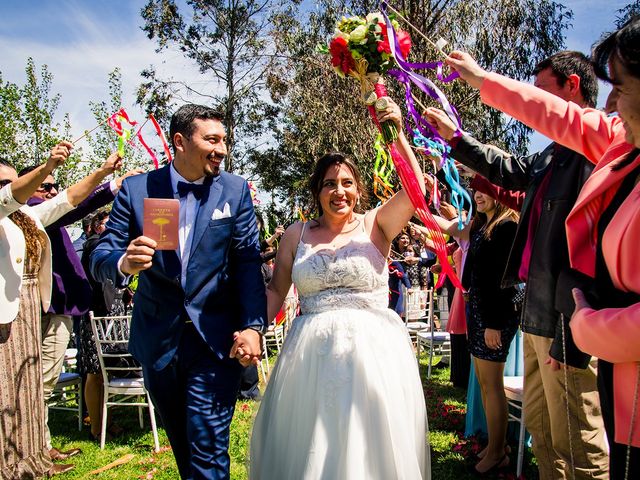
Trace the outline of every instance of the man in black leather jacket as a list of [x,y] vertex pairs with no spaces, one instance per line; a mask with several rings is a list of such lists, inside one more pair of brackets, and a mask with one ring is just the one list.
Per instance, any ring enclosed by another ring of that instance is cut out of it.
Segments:
[[[491,182],[508,189],[526,191],[526,198],[502,283],[503,288],[523,282],[527,284],[521,322],[524,338],[524,412],[526,425],[533,438],[533,449],[537,459],[541,479],[573,478],[572,471],[575,466],[575,478],[608,478],[608,459],[596,383],[596,371],[589,355],[578,350],[573,341],[568,323],[573,309],[570,283],[564,281],[570,269],[564,222],[575,202],[582,186],[594,167],[586,158],[554,142],[542,151],[525,157],[513,156],[464,134],[460,137],[451,139],[452,155],[456,160],[488,178]],[[590,61],[580,52],[560,52],[540,63],[534,71],[536,86],[585,107],[594,107],[597,95],[597,82]],[[426,114],[442,133],[442,117]],[[454,133],[444,128],[445,139]],[[566,364],[567,382],[562,364]]]

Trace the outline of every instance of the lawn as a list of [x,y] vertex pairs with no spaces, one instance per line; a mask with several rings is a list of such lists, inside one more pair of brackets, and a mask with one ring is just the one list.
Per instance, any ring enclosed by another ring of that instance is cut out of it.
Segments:
[[[64,475],[57,476],[60,480],[93,478],[108,479],[147,479],[166,480],[180,478],[164,431],[160,428],[161,453],[155,454],[152,449],[153,441],[147,417],[144,430],[139,428],[136,411],[131,407],[114,409],[116,421],[127,430],[121,437],[109,441],[102,452],[96,443],[89,440],[88,426],[78,433],[76,418],[72,412],[51,411],[53,445],[63,450],[73,447],[80,447],[84,453],[73,458],[76,469]],[[433,480],[460,480],[474,477],[467,472],[467,458],[480,447],[475,439],[464,439],[461,433],[464,429],[465,409],[465,392],[452,386],[449,380],[449,368],[435,369],[431,379],[426,380],[426,361],[421,361],[420,366],[429,418]],[[246,462],[251,425],[259,404],[255,402],[239,401],[231,428],[230,452],[231,458],[231,480],[243,480],[248,478]],[[537,471],[529,451],[525,453],[525,479],[537,479]],[[89,473],[126,455],[133,456],[127,463],[113,468],[96,475]],[[516,445],[512,443],[511,472],[501,474],[495,478],[515,479]]]

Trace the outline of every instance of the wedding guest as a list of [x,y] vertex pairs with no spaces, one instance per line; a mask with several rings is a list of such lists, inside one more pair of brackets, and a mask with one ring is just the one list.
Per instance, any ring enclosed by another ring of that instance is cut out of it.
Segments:
[[[95,172],[53,198],[33,207],[24,204],[50,174],[68,158],[72,144],[63,141],[53,148],[48,161],[19,178],[13,166],[5,161],[0,161],[0,250],[7,253],[0,264],[3,272],[0,278],[0,368],[0,382],[1,386],[0,409],[3,413],[3,420],[0,426],[0,477],[5,478],[35,478],[63,473],[72,469],[74,465],[52,464],[45,438],[45,416],[41,355],[41,308],[45,311],[49,308],[52,287],[51,272],[51,247],[45,228],[70,211],[87,197],[95,186],[94,180],[102,174],[102,170]],[[107,168],[112,171],[120,167],[120,160],[113,157]]]
[[462,283],[466,291],[467,309],[466,308],[468,348],[472,356],[474,368],[481,390],[483,407],[486,415],[489,441],[486,449],[481,452],[479,461],[474,467],[475,473],[486,476],[510,464],[506,445],[506,436],[508,413],[503,381],[504,369],[510,346],[518,327],[518,317],[513,306],[512,299],[515,293],[515,288],[501,288],[501,277],[507,262],[509,249],[515,235],[518,218],[517,213],[483,193],[475,192],[476,214],[468,227],[460,231],[457,219],[448,221],[438,216],[433,216],[445,233],[470,241],[463,270]]
[[[596,380],[596,360],[576,347],[567,322],[573,309],[570,284],[564,280],[570,266],[565,221],[594,166],[582,148],[574,148],[564,140],[562,132],[550,137],[556,141],[540,152],[525,156],[511,155],[493,146],[483,144],[466,133],[454,139],[455,128],[443,112],[429,108],[425,116],[452,145],[451,156],[485,176],[490,182],[509,189],[527,191],[520,222],[503,277],[503,285],[510,286],[526,282],[522,319],[524,351],[524,415],[527,429],[531,434],[541,480],[553,480],[573,475],[581,479],[608,479],[608,457]],[[534,93],[543,90],[590,112],[597,98],[597,80],[590,61],[580,52],[563,51],[544,59],[536,68]],[[493,77],[482,86],[481,97],[486,102],[493,93]],[[520,118],[524,112],[515,113],[515,102],[507,107],[510,114]],[[540,107],[527,106],[528,113],[540,114]],[[456,61],[457,53],[450,58],[451,63]],[[549,130],[548,126],[541,126],[542,131]],[[528,88],[524,93],[531,100]]]
[[[92,192],[79,204],[73,210],[45,228],[51,244],[52,260],[52,283],[51,304],[48,311],[43,312],[41,321],[42,335],[42,361],[45,403],[49,400],[62,370],[65,353],[70,340],[73,327],[73,316],[82,316],[88,311],[91,297],[91,289],[84,270],[65,227],[82,219],[88,214],[112,202],[124,178],[137,172],[129,172],[124,176],[102,184],[103,180],[114,171],[113,166],[116,162],[120,165],[121,159],[117,153],[113,153],[100,168],[86,178],[92,187]],[[34,206],[58,196],[58,186],[52,175],[48,175],[28,201],[28,205]],[[64,452],[52,446],[48,422],[48,408],[45,408],[45,435],[51,458],[55,461],[64,461],[82,452],[77,447]],[[19,173],[19,177],[30,171],[33,167],[25,167]]]
[[[484,70],[467,54],[454,51],[447,61],[472,87],[479,88],[483,101],[522,121],[543,134],[582,154],[597,165],[594,172],[586,181],[566,221],[566,234],[571,267],[590,278],[595,278],[595,287],[590,287],[586,302],[578,293],[573,331],[581,339],[575,341],[599,357],[598,386],[607,435],[610,439],[610,478],[623,478],[629,461],[628,478],[638,477],[637,454],[627,456],[627,445],[637,449],[640,445],[640,428],[630,420],[638,398],[633,394],[638,377],[635,367],[640,356],[628,347],[639,342],[629,341],[635,330],[628,327],[637,323],[638,300],[629,297],[640,292],[640,278],[633,266],[638,243],[637,186],[640,138],[638,95],[640,91],[640,74],[638,70],[638,46],[640,42],[640,19],[635,17],[619,30],[605,39],[593,53],[601,77],[607,77],[613,86],[607,102],[607,109],[618,111],[619,117],[610,117],[604,112],[582,107],[530,86]],[[596,325],[600,341],[591,343],[584,334]],[[619,340],[624,335],[624,348],[616,348],[616,342],[610,340],[612,332]],[[594,347],[608,342],[604,351]],[[563,311],[575,302],[564,302]],[[607,362],[616,365],[608,370]]]

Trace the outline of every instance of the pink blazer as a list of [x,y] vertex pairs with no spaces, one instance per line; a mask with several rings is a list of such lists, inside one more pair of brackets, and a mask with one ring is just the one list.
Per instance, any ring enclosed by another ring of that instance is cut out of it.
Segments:
[[[617,117],[608,117],[601,111],[582,108],[537,88],[494,74],[489,74],[481,86],[481,95],[484,102],[512,116],[559,143],[582,154],[597,165],[581,191],[575,205],[566,222],[571,266],[591,276],[595,275],[595,253],[597,221],[617,190],[623,178],[640,163],[640,156],[623,169],[613,172],[610,165],[628,154],[634,148],[625,141],[624,127]],[[640,369],[640,302],[626,308],[611,308],[599,310],[584,308],[574,313],[570,324],[576,345],[584,351],[614,364],[614,399],[616,442],[628,444],[630,436],[630,425],[633,409],[637,411],[630,444],[640,448],[640,404],[634,405],[634,397]],[[640,243],[640,182],[617,211],[603,235],[602,246],[605,261],[614,284],[620,290],[640,293],[640,265],[638,254]]]

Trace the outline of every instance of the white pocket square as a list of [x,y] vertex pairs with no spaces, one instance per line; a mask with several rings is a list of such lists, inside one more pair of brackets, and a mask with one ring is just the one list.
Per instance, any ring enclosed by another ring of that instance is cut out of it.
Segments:
[[231,216],[230,209],[230,205],[226,202],[221,212],[219,209],[215,209],[212,215],[211,219],[213,220],[217,220],[230,217]]

